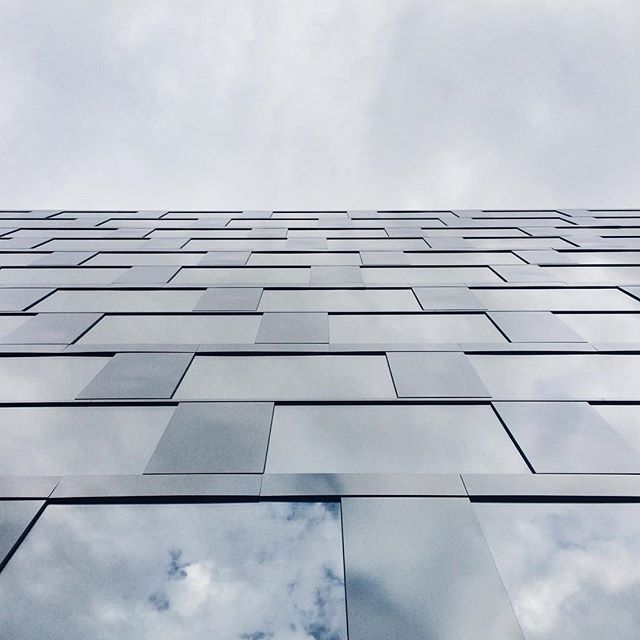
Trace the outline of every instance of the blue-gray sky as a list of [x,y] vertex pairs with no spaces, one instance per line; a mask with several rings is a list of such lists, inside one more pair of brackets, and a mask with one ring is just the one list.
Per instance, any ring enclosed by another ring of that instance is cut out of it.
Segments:
[[3,0],[0,8],[0,206],[6,208],[120,208],[247,209],[640,207],[640,4],[635,0],[430,0],[268,0],[255,1],[145,0]]

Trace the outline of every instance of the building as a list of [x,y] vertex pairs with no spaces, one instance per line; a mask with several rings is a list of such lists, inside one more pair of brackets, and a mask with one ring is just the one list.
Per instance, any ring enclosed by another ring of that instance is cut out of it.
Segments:
[[466,211],[3,211],[0,218],[0,639],[29,639],[346,640],[428,639],[628,640],[640,634],[640,210]]

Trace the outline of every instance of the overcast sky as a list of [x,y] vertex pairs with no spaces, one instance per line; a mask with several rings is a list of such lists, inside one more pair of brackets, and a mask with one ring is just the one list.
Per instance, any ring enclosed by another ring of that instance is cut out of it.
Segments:
[[640,1],[499,0],[364,0],[212,1],[2,0],[0,7],[0,208],[251,209],[639,207],[640,195]]

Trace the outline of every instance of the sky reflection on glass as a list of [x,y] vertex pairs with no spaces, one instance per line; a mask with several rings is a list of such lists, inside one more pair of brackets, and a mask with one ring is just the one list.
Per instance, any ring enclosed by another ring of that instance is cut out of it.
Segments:
[[330,503],[262,503],[254,504],[110,505],[53,505],[48,508],[0,576],[0,638],[96,639],[141,640],[157,638],[236,640],[346,640],[344,586],[339,505]]
[[640,619],[640,504],[502,504],[475,503],[475,508],[527,640],[630,640],[638,637]]

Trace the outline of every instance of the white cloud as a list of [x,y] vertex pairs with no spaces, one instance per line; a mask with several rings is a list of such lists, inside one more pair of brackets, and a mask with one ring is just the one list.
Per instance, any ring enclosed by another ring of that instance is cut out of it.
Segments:
[[568,2],[537,1],[407,0],[188,1],[62,0],[58,2],[6,0],[0,9],[0,186],[3,207],[48,208],[342,208],[427,207],[432,208],[638,206],[640,143],[637,33],[640,29],[640,5],[632,0]]

